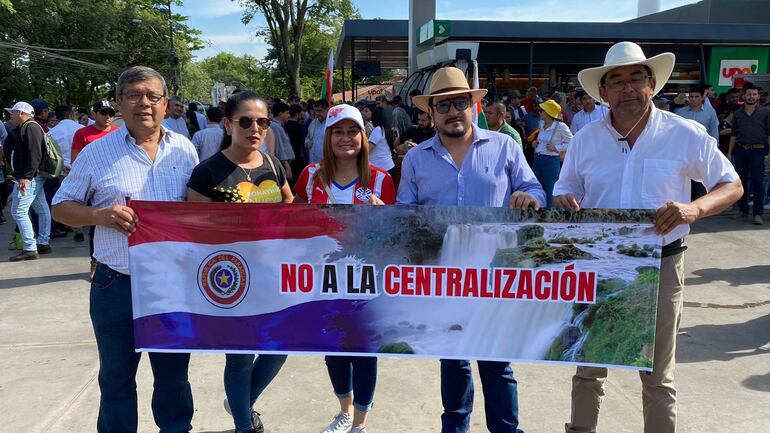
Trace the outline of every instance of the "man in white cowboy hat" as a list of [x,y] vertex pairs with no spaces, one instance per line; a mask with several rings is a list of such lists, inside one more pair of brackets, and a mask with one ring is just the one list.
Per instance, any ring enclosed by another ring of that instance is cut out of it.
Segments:
[[[742,195],[742,187],[733,167],[717,148],[717,143],[699,123],[656,109],[651,102],[652,96],[661,90],[673,70],[675,58],[672,53],[664,53],[648,59],[636,43],[622,42],[610,47],[603,66],[580,71],[578,78],[584,90],[595,99],[609,104],[611,113],[602,120],[587,124],[575,135],[568,149],[562,171],[554,190],[554,206],[576,210],[588,208],[656,209],[655,232],[664,237],[657,308],[653,372],[641,372],[645,433],[673,433],[676,429],[676,392],[673,382],[676,341],[682,306],[684,236],[689,232],[689,225],[702,218],[719,213],[735,202]],[[566,428],[567,433],[595,432],[607,369],[579,366],[572,382],[572,417]],[[690,203],[690,180],[702,182],[710,192]]]
[[[529,167],[519,146],[510,136],[477,128],[471,120],[471,106],[488,92],[484,89],[470,89],[462,71],[453,67],[444,67],[432,76],[429,95],[412,96],[413,103],[421,110],[431,114],[438,133],[406,154],[402,164],[402,174],[397,199],[398,204],[425,205],[503,207],[526,209],[531,207],[537,209],[545,203],[545,193]],[[506,362],[479,361],[478,366],[484,391],[487,426],[494,433],[519,433],[517,387],[510,364]],[[444,410],[442,417],[442,433],[467,433],[473,404],[473,385],[470,362],[462,360],[441,360],[441,391]]]

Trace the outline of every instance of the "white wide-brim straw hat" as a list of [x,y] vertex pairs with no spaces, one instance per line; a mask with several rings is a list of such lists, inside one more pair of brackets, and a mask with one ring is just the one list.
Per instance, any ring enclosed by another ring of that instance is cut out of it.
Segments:
[[472,99],[472,105],[488,94],[486,89],[470,89],[467,79],[461,70],[455,67],[445,67],[436,71],[432,77],[428,95],[413,96],[411,99],[414,105],[421,110],[425,112],[429,112],[429,104],[430,98],[455,95],[470,94]]
[[666,52],[650,58],[646,57],[640,46],[632,42],[624,41],[613,45],[607,52],[603,66],[581,70],[578,75],[578,79],[584,91],[599,102],[608,102],[601,99],[599,90],[601,78],[609,71],[619,67],[637,65],[645,65],[649,67],[656,81],[654,92],[655,95],[662,89],[672,74],[675,62],[674,53]]

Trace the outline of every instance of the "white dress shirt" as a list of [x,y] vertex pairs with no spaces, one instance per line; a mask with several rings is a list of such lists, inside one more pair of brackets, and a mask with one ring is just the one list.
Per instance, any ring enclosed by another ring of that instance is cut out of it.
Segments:
[[[193,169],[198,163],[198,156],[191,142],[182,136],[164,128],[155,160],[151,160],[146,152],[138,146],[125,127],[121,128],[86,146],[79,155],[70,173],[63,181],[53,200],[54,205],[66,201],[73,201],[85,206],[90,201],[93,207],[101,208],[127,204],[125,199],[161,201],[184,201],[186,196],[186,186]],[[129,274],[128,251],[128,237],[115,229],[97,225],[94,240],[94,258],[117,272]]]
[[224,128],[218,124],[208,124],[206,128],[195,133],[192,139],[192,142],[198,154],[200,161],[204,161],[218,152],[220,148],[224,134]]
[[172,115],[163,120],[163,126],[172,131],[182,135],[189,140],[190,138],[189,131],[187,127],[186,121],[184,116],[181,116],[175,119]]
[[386,171],[391,170],[395,165],[392,156],[391,150],[388,144],[384,131],[382,127],[377,127],[373,129],[372,133],[368,138],[369,142],[374,145],[374,149],[370,151],[369,158],[369,162],[373,165]]
[[609,111],[607,107],[603,105],[596,105],[594,110],[589,113],[584,110],[582,110],[575,114],[570,125],[570,129],[573,135],[589,123],[603,119]]
[[[573,138],[558,180],[554,188],[553,196],[574,194],[583,208],[630,209],[658,209],[669,201],[689,203],[691,198],[691,180],[702,182],[709,191],[718,184],[737,180],[738,176],[732,165],[719,150],[715,139],[707,134],[705,128],[672,113],[659,110],[654,107],[647,123],[631,150],[626,142],[617,141],[622,137],[612,126],[608,115],[604,120],[588,124]],[[664,237],[664,246],[689,234],[689,225],[680,225]]]
[[[559,156],[559,152],[567,151],[566,150],[573,136],[568,126],[563,122],[557,121],[553,121],[550,127],[546,129],[542,120],[540,122],[540,131],[537,137],[537,143],[536,154],[539,154],[551,156]],[[548,142],[556,146],[557,152],[552,152],[547,149]]]
[[65,119],[60,121],[57,125],[49,130],[49,134],[55,139],[61,151],[65,168],[71,166],[71,153],[72,143],[75,132],[84,126],[75,121],[70,119]]

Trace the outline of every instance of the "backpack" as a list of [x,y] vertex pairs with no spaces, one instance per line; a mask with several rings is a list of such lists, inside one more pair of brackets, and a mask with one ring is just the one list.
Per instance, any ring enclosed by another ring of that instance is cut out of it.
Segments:
[[[50,179],[59,177],[63,169],[63,157],[59,146],[55,139],[48,133],[44,133],[44,139],[42,155],[40,167],[38,169],[39,175],[44,178]],[[29,121],[24,124],[21,129],[20,134],[23,140],[25,135],[26,129],[30,123],[34,123],[39,127],[40,127],[35,121]]]

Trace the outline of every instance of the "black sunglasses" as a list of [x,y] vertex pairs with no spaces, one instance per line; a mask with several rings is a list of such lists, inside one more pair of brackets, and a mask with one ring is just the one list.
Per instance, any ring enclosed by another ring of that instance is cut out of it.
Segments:
[[104,109],[97,112],[101,114],[101,115],[113,117],[115,116],[115,111],[108,109]]
[[244,116],[237,120],[240,127],[245,130],[251,128],[255,121],[259,129],[267,129],[270,125],[271,122],[269,118],[261,118],[253,119],[247,116]]
[[466,97],[456,97],[458,98],[443,100],[440,102],[433,104],[433,106],[437,112],[441,114],[447,114],[450,110],[451,106],[454,106],[456,110],[461,112],[465,110],[469,107],[470,103],[470,98]]

